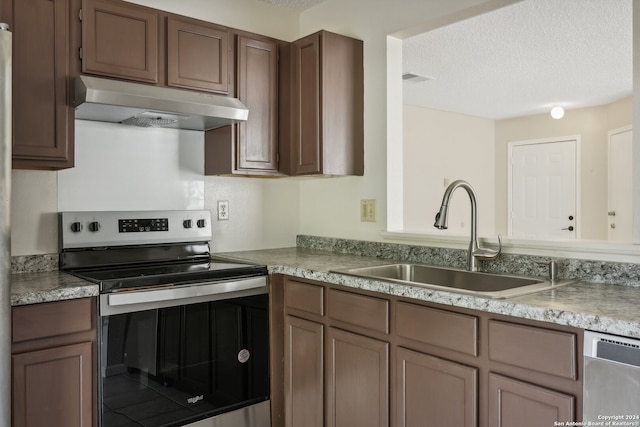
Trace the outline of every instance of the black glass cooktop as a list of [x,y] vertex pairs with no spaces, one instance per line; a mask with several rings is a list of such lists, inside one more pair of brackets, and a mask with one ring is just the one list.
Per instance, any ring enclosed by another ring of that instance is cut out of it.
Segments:
[[101,293],[124,291],[141,288],[165,286],[176,286],[190,284],[196,284],[200,282],[210,282],[240,278],[268,275],[266,266],[212,261],[207,262],[177,262],[152,265],[145,265],[76,270],[67,272],[84,279],[99,284]]

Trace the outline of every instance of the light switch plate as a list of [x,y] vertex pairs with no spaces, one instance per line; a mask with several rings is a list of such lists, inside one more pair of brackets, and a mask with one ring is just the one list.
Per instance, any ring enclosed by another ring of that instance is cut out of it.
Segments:
[[361,199],[361,222],[376,222],[376,199]]

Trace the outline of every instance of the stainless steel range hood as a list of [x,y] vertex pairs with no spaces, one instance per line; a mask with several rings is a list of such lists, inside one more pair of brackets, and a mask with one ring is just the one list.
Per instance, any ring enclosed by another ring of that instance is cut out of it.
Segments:
[[224,96],[156,86],[100,78],[81,75],[75,79],[75,118],[78,119],[127,124],[146,127],[162,127],[204,131],[247,120],[249,111],[238,99]]

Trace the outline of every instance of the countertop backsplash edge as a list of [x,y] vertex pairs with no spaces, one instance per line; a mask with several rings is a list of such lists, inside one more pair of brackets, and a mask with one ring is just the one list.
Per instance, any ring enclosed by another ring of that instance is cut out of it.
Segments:
[[[373,257],[382,259],[397,260],[458,268],[464,268],[466,264],[466,250],[395,243],[304,235],[297,235],[296,240],[296,247],[300,248],[321,250],[338,253]],[[633,286],[640,287],[640,264],[593,260],[554,258],[558,263],[560,278],[607,284]],[[539,265],[538,261],[549,261],[552,257],[512,254],[502,254],[497,260],[483,263],[483,270],[492,273],[513,274],[529,276],[541,276],[545,274],[545,267]],[[57,271],[59,267],[59,254],[49,254],[11,256],[11,273],[25,273]]]
[[57,271],[59,268],[59,254],[55,253],[56,254],[45,254],[29,255],[11,256],[11,274],[22,273],[29,273],[40,272]]
[[[541,261],[557,260],[558,265],[558,278],[563,279],[569,279],[597,283],[640,287],[640,264],[593,260],[589,260],[513,254],[502,254],[495,261],[483,262],[482,267],[484,272],[532,276],[542,276],[546,274],[546,267],[537,263]],[[384,242],[313,236],[309,235],[298,235],[296,239],[296,247],[301,248],[372,257],[383,259],[396,260],[456,268],[466,268],[466,250]]]

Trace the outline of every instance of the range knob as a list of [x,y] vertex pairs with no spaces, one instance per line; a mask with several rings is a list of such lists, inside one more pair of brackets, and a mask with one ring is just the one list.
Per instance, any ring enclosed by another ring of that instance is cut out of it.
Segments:
[[183,227],[187,229],[192,228],[193,226],[193,221],[190,219],[188,219],[183,221]]
[[201,219],[197,220],[197,227],[200,228],[205,228],[206,226],[206,220],[204,219]]
[[97,232],[99,231],[101,226],[99,222],[97,221],[93,221],[89,223],[88,227],[91,232]]
[[81,222],[76,221],[71,224],[71,228],[70,226],[72,232],[77,233],[81,231],[83,227]]

